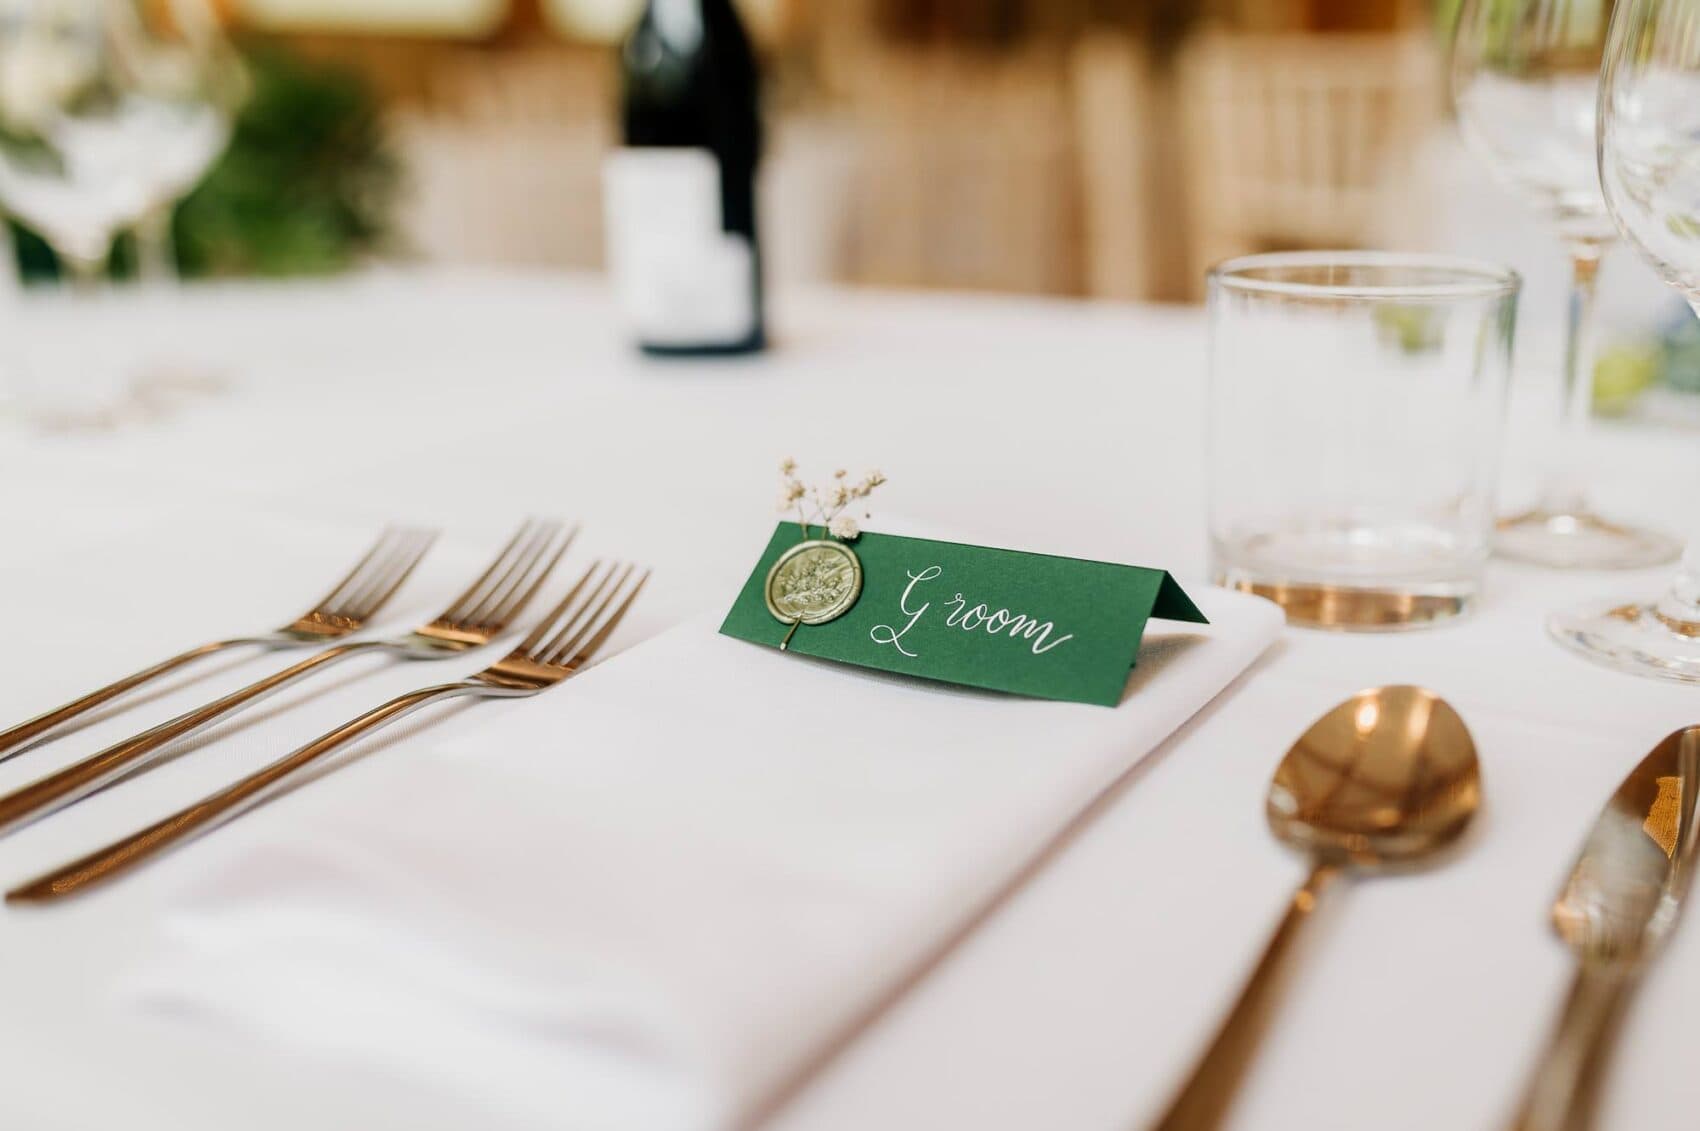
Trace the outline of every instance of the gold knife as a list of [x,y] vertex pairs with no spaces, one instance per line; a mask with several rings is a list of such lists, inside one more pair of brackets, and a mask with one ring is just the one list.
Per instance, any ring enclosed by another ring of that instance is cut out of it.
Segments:
[[1697,800],[1700,796],[1700,725],[1674,732],[1650,752],[1620,786],[1596,822],[1552,911],[1553,929],[1578,957],[1576,976],[1558,1022],[1527,1089],[1513,1131],[1582,1131],[1591,1126],[1613,1037],[1638,978],[1673,931],[1689,882],[1696,849]]

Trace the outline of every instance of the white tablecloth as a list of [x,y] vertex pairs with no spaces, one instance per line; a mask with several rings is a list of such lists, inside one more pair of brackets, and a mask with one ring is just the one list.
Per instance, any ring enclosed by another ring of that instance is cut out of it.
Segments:
[[[865,294],[824,294],[786,304],[780,348],[761,360],[690,366],[646,364],[625,350],[595,284],[554,276],[428,274],[200,292],[177,314],[105,311],[89,335],[148,337],[154,350],[217,362],[231,391],[151,424],[96,438],[0,433],[0,598],[9,634],[0,716],[28,714],[179,645],[284,614],[319,584],[292,553],[292,531],[345,531],[351,549],[386,518],[440,521],[457,535],[441,570],[477,555],[524,513],[573,513],[606,545],[654,562],[659,572],[632,640],[731,596],[760,544],[778,456],[886,470],[883,506],[993,544],[1165,566],[1187,576],[1203,571],[1203,322],[1196,312],[1097,308],[1046,302]],[[1545,641],[1541,613],[1578,597],[1656,589],[1662,575],[1560,576],[1496,564],[1480,616],[1425,635],[1353,638],[1291,631],[1265,661],[1056,843],[1048,858],[772,1113],[775,1130],[1122,1128],[1156,1110],[1237,987],[1302,869],[1264,830],[1261,796],[1278,755],[1315,715],[1360,685],[1425,682],[1453,699],[1484,755],[1487,805],[1464,853],[1440,871],[1341,887],[1310,939],[1286,1009],[1236,1113],[1236,1128],[1496,1128],[1556,1007],[1568,960],[1546,932],[1543,912],[1593,814],[1633,761],[1667,731],[1700,720],[1700,693],[1590,668]],[[0,1126],[40,1129],[492,1128],[501,1123],[463,1102],[358,1069],[311,1071],[214,1031],[121,1007],[112,984],[151,925],[153,888],[142,880],[47,916],[0,911]],[[1700,928],[1681,931],[1630,1018],[1603,1124],[1675,1131],[1693,1126],[1700,1095],[1684,1033],[1700,989]],[[13,881],[201,793],[233,769],[215,745],[0,842],[0,881]],[[1695,436],[1606,432],[1593,444],[1601,500],[1619,512],[1682,526],[1695,491]],[[2,789],[195,699],[203,683],[0,766]],[[339,721],[340,695],[300,705],[294,725]],[[360,697],[418,682],[404,670],[365,676]]]

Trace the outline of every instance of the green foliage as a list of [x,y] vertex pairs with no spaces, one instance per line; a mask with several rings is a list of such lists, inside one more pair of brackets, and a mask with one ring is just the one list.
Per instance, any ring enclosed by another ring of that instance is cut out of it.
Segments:
[[1593,378],[1593,407],[1595,412],[1604,415],[1620,415],[1628,411],[1644,391],[1658,384],[1666,358],[1657,344],[1641,342],[1614,346],[1603,351],[1596,363]]
[[1405,354],[1417,354],[1437,350],[1443,346],[1442,330],[1433,308],[1417,305],[1387,304],[1376,308],[1374,316],[1381,338]]
[[[254,45],[245,53],[251,92],[234,125],[231,144],[200,185],[180,204],[175,221],[175,244],[180,267],[185,275],[288,275],[337,271],[390,241],[390,220],[401,182],[400,166],[391,149],[379,99],[362,77],[348,69],[311,62],[274,44]],[[52,253],[33,235],[18,233],[19,256],[27,275],[53,274]],[[130,257],[123,240],[114,254],[114,274],[124,274]]]
[[1700,394],[1700,319],[1696,319],[1686,302],[1675,302],[1673,306],[1675,312],[1663,332],[1616,344],[1602,351],[1594,369],[1594,411],[1606,415],[1620,415],[1632,409],[1643,393],[1659,385],[1680,393]]
[[1693,318],[1685,308],[1675,317],[1662,342],[1664,353],[1666,384],[1683,392],[1700,393],[1700,320]]
[[[1515,23],[1521,8],[1528,7],[1526,0],[1483,0],[1482,6],[1486,9],[1485,13],[1505,27]],[[1466,0],[1438,0],[1435,6],[1437,23],[1444,36],[1449,38],[1456,28]]]
[[399,167],[391,152],[378,99],[359,75],[345,69],[311,64],[273,47],[249,54],[252,94],[237,122],[229,152],[179,210],[177,232],[180,261],[187,274],[246,273],[274,275],[330,271],[347,266],[358,255],[382,245],[388,235],[388,223],[399,185]]
[[[1549,12],[1543,13],[1532,0],[1481,0],[1478,9],[1481,18],[1491,21],[1488,25],[1492,30],[1488,37],[1490,44],[1498,37],[1507,35],[1520,26],[1557,20],[1561,26],[1575,29],[1585,41],[1604,28],[1605,21],[1609,16],[1612,0],[1574,0],[1565,7],[1555,7]],[[1434,7],[1437,27],[1443,40],[1449,41],[1457,29],[1465,0],[1437,0]]]

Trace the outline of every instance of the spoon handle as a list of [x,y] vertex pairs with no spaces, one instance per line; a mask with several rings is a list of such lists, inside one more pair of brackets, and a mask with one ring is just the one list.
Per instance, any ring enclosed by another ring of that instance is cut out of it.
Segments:
[[1629,969],[1586,964],[1579,967],[1557,1025],[1531,1078],[1512,1131],[1584,1131],[1593,1125],[1600,1083],[1614,1033],[1635,980],[1635,973]]
[[1294,939],[1314,908],[1322,891],[1338,872],[1337,866],[1318,862],[1294,895],[1287,911],[1230,1012],[1188,1080],[1162,1117],[1152,1125],[1152,1131],[1204,1131],[1220,1126],[1271,1018],[1284,981],[1282,975]]

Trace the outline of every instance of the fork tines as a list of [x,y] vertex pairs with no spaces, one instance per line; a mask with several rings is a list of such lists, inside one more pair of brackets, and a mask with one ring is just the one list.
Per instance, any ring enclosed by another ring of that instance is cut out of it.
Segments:
[[377,541],[356,566],[303,620],[322,623],[360,623],[373,616],[406,581],[435,540],[436,531],[405,527],[386,528]]
[[528,519],[491,565],[450,607],[434,624],[440,628],[491,633],[501,631],[523,610],[542,585],[576,536],[578,527],[566,528],[559,521]]
[[594,561],[562,601],[515,650],[513,656],[551,667],[575,669],[587,661],[603,644],[626,613],[649,578],[650,571],[629,563]]

